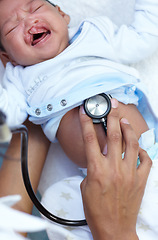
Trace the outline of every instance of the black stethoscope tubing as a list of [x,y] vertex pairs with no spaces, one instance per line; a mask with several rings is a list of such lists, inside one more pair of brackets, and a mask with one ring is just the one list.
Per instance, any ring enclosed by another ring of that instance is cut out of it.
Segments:
[[[26,127],[27,126],[22,125],[10,131],[13,133],[20,133],[21,135],[21,165],[23,181],[28,194],[33,203],[36,207],[45,217],[54,222],[62,225],[74,227],[79,226],[87,225],[86,219],[80,220],[70,220],[61,218],[53,214],[46,209],[40,202],[36,196],[32,187],[29,175],[28,166],[28,131]],[[91,98],[86,99],[84,102],[84,107],[87,114],[92,118],[94,123],[103,123],[103,126],[106,134],[107,127],[106,126],[106,118],[111,109],[111,96],[103,93],[104,94],[99,94]],[[94,108],[92,109],[96,108],[98,110],[101,106],[101,113],[100,115],[100,111],[96,116],[89,106],[89,102],[92,100],[95,100],[94,103]],[[105,104],[104,110],[102,110],[102,103]],[[97,103],[97,102],[95,98],[96,96],[98,100],[99,98],[99,103]]]
[[28,168],[28,132],[27,128],[23,125],[22,125],[15,129],[11,129],[12,133],[20,133],[21,135],[21,166],[23,179],[25,187],[30,198],[36,207],[44,216],[50,220],[59,224],[60,224],[73,227],[87,225],[87,223],[85,219],[83,220],[70,220],[61,218],[53,214],[46,209],[40,202],[36,196],[32,187],[29,175]]

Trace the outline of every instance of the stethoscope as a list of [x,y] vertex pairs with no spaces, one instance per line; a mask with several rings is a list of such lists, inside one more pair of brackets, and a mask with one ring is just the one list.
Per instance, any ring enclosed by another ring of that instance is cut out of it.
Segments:
[[[41,204],[33,190],[30,179],[28,169],[28,132],[27,128],[23,125],[20,126],[15,128],[10,129],[12,134],[16,133],[20,133],[21,135],[21,166],[23,179],[25,187],[29,196],[33,203],[42,215],[43,215],[50,220],[54,222],[59,224],[73,227],[87,225],[87,223],[85,219],[81,220],[70,220],[61,218],[55,215],[50,212]],[[107,116],[111,109],[111,96],[103,93],[89,98],[84,101],[84,109],[88,116],[92,118],[94,123],[102,123],[103,126],[106,134],[107,130]],[[5,130],[6,128],[6,120],[4,115],[1,111],[0,114],[0,132],[2,132],[5,125]],[[0,134],[0,136],[5,135],[7,134]],[[7,129],[8,133],[10,132]],[[5,140],[6,142],[6,138],[5,136]]]
[[91,118],[92,118],[94,124],[95,123],[102,123],[105,133],[106,135],[107,133],[107,116],[109,113],[111,109],[111,95],[108,95],[104,93],[102,93],[89,98],[84,101],[84,108],[87,115]]

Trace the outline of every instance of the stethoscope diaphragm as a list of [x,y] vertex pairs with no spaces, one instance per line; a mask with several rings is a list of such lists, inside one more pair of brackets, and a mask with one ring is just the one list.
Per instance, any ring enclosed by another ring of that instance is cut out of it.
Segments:
[[95,123],[102,123],[106,134],[107,130],[107,116],[109,113],[111,109],[111,95],[108,95],[104,93],[102,93],[89,98],[84,101],[84,108],[87,115],[92,118],[94,124]]

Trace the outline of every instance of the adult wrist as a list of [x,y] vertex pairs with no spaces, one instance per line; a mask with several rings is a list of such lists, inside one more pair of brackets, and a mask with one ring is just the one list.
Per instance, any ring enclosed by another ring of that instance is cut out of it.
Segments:
[[119,233],[116,231],[107,232],[104,228],[104,230],[92,233],[93,235],[93,239],[96,240],[139,240],[138,236],[136,232],[128,232],[130,231],[124,232],[126,231],[122,232],[119,232]]

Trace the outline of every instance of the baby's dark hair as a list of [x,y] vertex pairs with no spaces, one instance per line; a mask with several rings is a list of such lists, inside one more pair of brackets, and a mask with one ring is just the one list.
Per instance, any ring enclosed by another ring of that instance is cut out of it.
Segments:
[[1,42],[1,34],[0,36],[0,51],[5,51],[5,50]]
[[55,7],[56,5],[51,2],[50,0],[45,0]]

